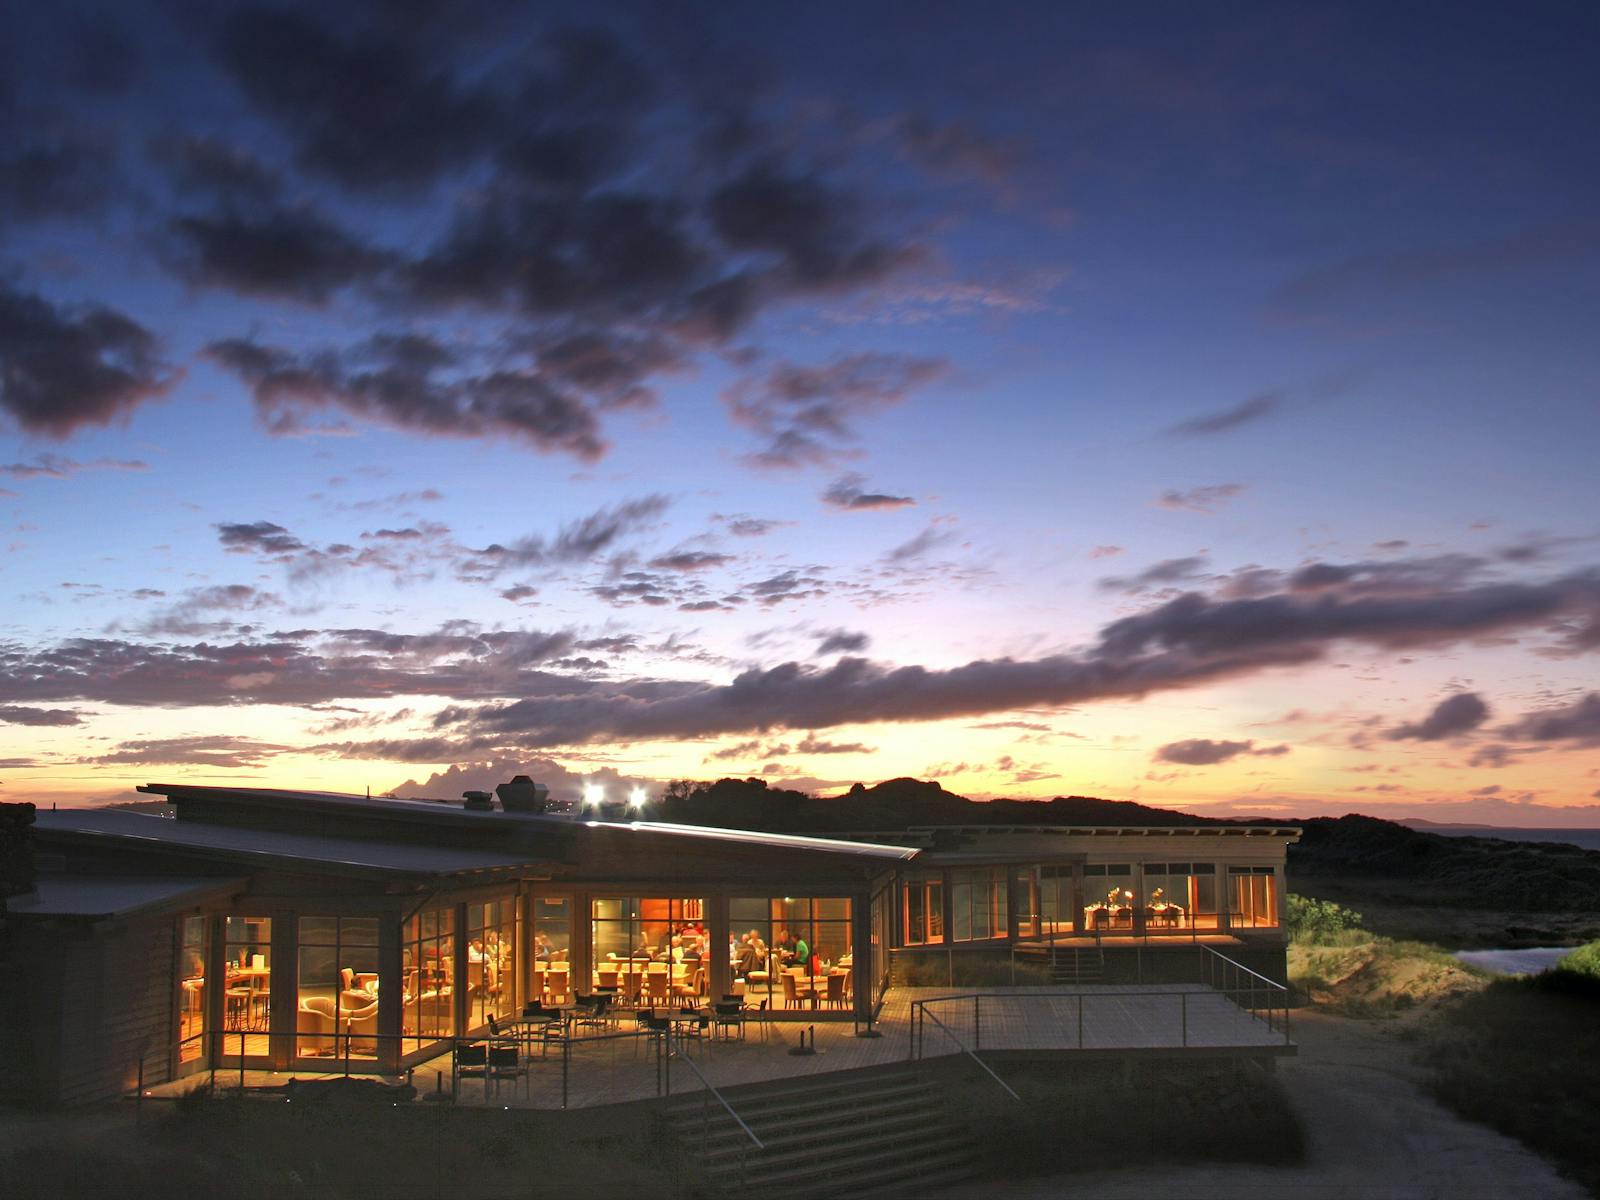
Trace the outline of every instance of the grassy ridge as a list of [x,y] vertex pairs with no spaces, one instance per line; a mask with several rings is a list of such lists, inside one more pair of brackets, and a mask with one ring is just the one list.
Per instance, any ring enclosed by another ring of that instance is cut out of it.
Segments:
[[1428,1028],[1420,1059],[1433,1070],[1433,1090],[1439,1100],[1465,1117],[1488,1124],[1548,1156],[1600,1198],[1600,1156],[1595,1153],[1595,1135],[1600,1126],[1600,1014],[1600,943],[1593,943],[1542,975],[1498,979],[1444,1011]]

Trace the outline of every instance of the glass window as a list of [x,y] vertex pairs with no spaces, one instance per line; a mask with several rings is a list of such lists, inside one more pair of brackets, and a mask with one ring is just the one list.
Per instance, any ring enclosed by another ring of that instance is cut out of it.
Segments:
[[1006,872],[1004,868],[980,868],[953,871],[951,875],[952,901],[952,940],[957,942],[1007,937],[1009,932],[1007,905]]
[[1092,864],[1084,866],[1085,928],[1092,932],[1131,932],[1134,927],[1134,914],[1137,897],[1132,864],[1126,863]]
[[489,1017],[508,1019],[519,1013],[515,948],[518,936],[517,903],[513,898],[468,906],[467,982],[469,1011],[468,1028],[476,1028],[486,1024]]
[[231,916],[224,922],[224,1034],[222,1052],[227,1055],[265,1056],[269,1053],[268,1037],[270,1014],[272,935],[272,921],[268,917]]
[[1074,885],[1072,867],[1063,865],[1045,865],[1039,869],[1039,904],[1041,932],[1046,935],[1073,932]]
[[[593,972],[589,990],[615,987],[620,999],[652,1006],[666,1006],[707,996],[711,948],[704,918],[704,900],[699,898],[595,897],[591,904],[591,937]],[[573,988],[569,972],[553,961],[542,979],[547,1001],[559,1004]]]
[[748,897],[730,899],[730,955],[735,992],[743,993],[747,1006],[767,1002],[770,1008],[849,1008],[852,1000],[853,950],[852,900],[846,897]]
[[438,1039],[455,1035],[454,990],[455,910],[450,905],[417,913],[407,921],[402,932],[402,1047],[405,1053],[411,1053]]
[[206,1019],[207,943],[208,920],[203,916],[188,916],[180,919],[179,1000],[179,1035],[178,1058],[180,1064],[199,1063],[205,1058],[207,1050],[205,1042]]
[[379,1006],[378,942],[380,921],[374,917],[307,916],[299,918],[296,1035],[296,1054],[300,1057],[345,1057],[370,1059],[376,1056]]
[[1270,867],[1229,867],[1230,895],[1229,921],[1231,926],[1249,928],[1275,927],[1279,924],[1275,870]]
[[1146,917],[1147,931],[1154,934],[1218,929],[1215,863],[1151,863],[1143,865],[1147,908]]
[[943,887],[941,874],[908,876],[902,886],[903,944],[908,946],[944,942],[943,912]]

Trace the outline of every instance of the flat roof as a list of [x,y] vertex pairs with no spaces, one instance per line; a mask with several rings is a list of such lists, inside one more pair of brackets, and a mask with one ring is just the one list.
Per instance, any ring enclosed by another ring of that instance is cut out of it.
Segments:
[[788,849],[900,861],[910,860],[919,854],[919,848],[816,836],[758,832],[726,828],[643,821],[625,822],[584,821],[580,819],[569,824],[689,837],[699,840]]
[[835,836],[869,838],[920,837],[929,838],[940,832],[962,834],[1048,834],[1062,836],[1222,837],[1299,837],[1303,831],[1300,827],[1242,825],[1148,826],[1070,825],[912,825],[902,829],[853,832]]
[[[917,852],[902,845],[872,844],[861,839],[774,833],[652,821],[609,821],[585,819],[580,813],[542,814],[468,809],[457,803],[278,789],[174,784],[148,784],[137,789],[148,794],[220,802],[245,808],[339,811],[407,822],[420,821],[478,830],[505,829],[562,831],[586,828],[611,829],[719,842],[866,858],[905,860]],[[194,823],[180,819],[180,826]]]
[[306,864],[339,871],[363,874],[437,877],[483,873],[505,874],[538,866],[545,861],[532,856],[442,846],[341,838],[205,823],[119,810],[85,809],[38,812],[35,827],[41,833],[86,841],[167,849],[233,861],[292,866]]
[[137,915],[184,907],[240,889],[246,882],[241,878],[150,876],[59,876],[47,874],[38,877],[33,891],[6,899],[6,915],[19,917],[99,919]]

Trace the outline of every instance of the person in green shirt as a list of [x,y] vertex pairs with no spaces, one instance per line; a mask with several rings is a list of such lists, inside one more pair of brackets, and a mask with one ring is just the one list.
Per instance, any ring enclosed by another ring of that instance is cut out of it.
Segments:
[[795,963],[803,968],[806,974],[810,974],[810,949],[802,934],[797,940]]

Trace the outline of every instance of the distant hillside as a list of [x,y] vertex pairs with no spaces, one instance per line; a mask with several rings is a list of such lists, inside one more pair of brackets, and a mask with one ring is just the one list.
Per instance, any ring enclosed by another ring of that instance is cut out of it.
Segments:
[[1498,838],[1435,834],[1367,816],[1349,815],[1339,818],[1316,818],[1294,822],[1304,830],[1300,843],[1289,848],[1288,867],[1291,876],[1362,878],[1378,886],[1391,885],[1395,893],[1415,903],[1452,904],[1470,908],[1551,912],[1600,911],[1600,853],[1561,843],[1511,841]]
[[938,782],[899,778],[868,787],[858,784],[840,798],[818,799],[796,791],[770,788],[762,779],[724,779],[709,783],[671,785],[659,811],[662,819],[675,822],[782,832],[850,832],[903,829],[913,825],[1095,825],[1162,826],[1227,823],[1129,802],[1077,796],[1041,801],[998,800],[980,803],[947,791]]

